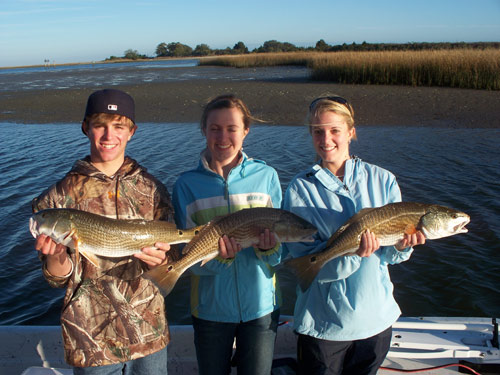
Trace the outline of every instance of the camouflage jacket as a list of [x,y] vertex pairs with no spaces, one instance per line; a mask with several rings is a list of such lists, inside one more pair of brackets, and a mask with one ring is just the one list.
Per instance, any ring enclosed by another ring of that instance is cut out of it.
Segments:
[[[163,297],[155,285],[141,276],[147,268],[146,264],[134,257],[114,258],[102,258],[98,268],[81,256],[76,264],[75,253],[70,254],[74,266],[71,273],[65,277],[55,277],[47,271],[45,258],[41,255],[43,274],[52,287],[67,287],[62,309],[61,322],[67,364],[77,367],[99,366],[128,361],[143,357],[164,348],[170,339],[166,317]],[[33,200],[33,211],[49,208],[74,208],[114,218],[141,218],[149,220],[172,220],[173,212],[169,195],[165,187],[134,160],[128,158],[114,176],[108,177],[93,166],[88,158],[77,161],[64,178]]]

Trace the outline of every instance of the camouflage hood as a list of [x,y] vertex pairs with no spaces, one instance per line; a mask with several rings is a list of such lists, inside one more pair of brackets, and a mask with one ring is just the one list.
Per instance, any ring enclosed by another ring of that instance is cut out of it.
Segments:
[[70,174],[77,174],[96,178],[105,180],[117,177],[121,179],[133,178],[142,172],[147,172],[147,169],[139,165],[135,160],[128,157],[125,157],[124,163],[122,165],[112,178],[108,176],[99,170],[92,164],[90,160],[90,156],[88,156],[83,159],[76,161],[73,166],[69,173]]

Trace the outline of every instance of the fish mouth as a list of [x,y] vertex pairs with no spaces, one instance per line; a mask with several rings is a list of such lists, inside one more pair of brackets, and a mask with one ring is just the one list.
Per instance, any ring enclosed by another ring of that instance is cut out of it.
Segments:
[[29,226],[30,232],[35,239],[39,234],[39,227],[38,223],[35,219],[31,217],[29,221]]
[[468,231],[469,230],[465,227],[470,221],[470,219],[467,219],[465,220],[454,227],[455,233],[467,233]]

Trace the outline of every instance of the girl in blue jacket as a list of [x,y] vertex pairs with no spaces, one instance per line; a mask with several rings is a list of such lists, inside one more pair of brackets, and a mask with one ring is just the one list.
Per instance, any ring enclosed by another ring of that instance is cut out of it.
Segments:
[[[360,247],[355,255],[333,259],[322,268],[310,287],[304,293],[298,288],[294,316],[294,327],[298,335],[297,351],[300,374],[350,374],[354,375],[375,374],[385,358],[389,349],[391,338],[391,326],[399,318],[400,310],[393,296],[393,289],[387,265],[399,263],[408,259],[412,251],[412,246],[426,242],[422,233],[408,235],[395,247],[381,247],[375,235],[367,230],[362,237]],[[337,96],[316,98],[310,105],[308,117],[309,128],[319,161],[309,169],[295,176],[286,191],[283,208],[298,214],[318,228],[317,240],[313,243],[296,243],[284,244],[293,258],[323,250],[328,239],[345,221],[363,208],[380,206],[401,200],[400,190],[393,174],[379,167],[367,163],[349,154],[349,145],[352,139],[356,139],[353,108],[345,99]]]
[[[237,349],[234,358],[239,374],[270,374],[279,313],[280,297],[274,267],[280,262],[281,246],[267,229],[261,236],[259,243],[253,247],[241,249],[234,239],[225,236],[219,240],[220,255],[203,266],[196,265],[192,267],[191,288],[191,310],[193,321],[195,346],[200,374],[229,374],[234,338]],[[180,228],[189,228],[209,222],[212,218],[250,207],[280,207],[282,196],[277,172],[262,161],[249,158],[242,150],[243,142],[248,133],[252,117],[246,105],[239,99],[231,95],[217,97],[207,104],[202,115],[201,129],[206,139],[206,149],[202,152],[198,167],[182,174],[175,183],[173,191],[176,224]]]

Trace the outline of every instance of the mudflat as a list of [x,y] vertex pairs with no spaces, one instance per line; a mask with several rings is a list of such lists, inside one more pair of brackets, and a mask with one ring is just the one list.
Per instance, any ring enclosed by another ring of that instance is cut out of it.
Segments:
[[[500,91],[428,87],[335,84],[327,82],[317,82],[306,79],[257,80],[205,79],[165,82],[139,82],[112,86],[130,93],[136,101],[136,123],[199,122],[204,104],[211,98],[221,94],[232,93],[242,98],[248,105],[253,115],[268,124],[289,125],[304,125],[308,105],[313,98],[326,94],[335,94],[343,96],[351,102],[354,108],[357,126],[381,125],[453,127],[468,128],[500,128]],[[25,123],[81,123],[88,95],[102,86],[59,89],[4,90],[0,96],[0,122]]]

